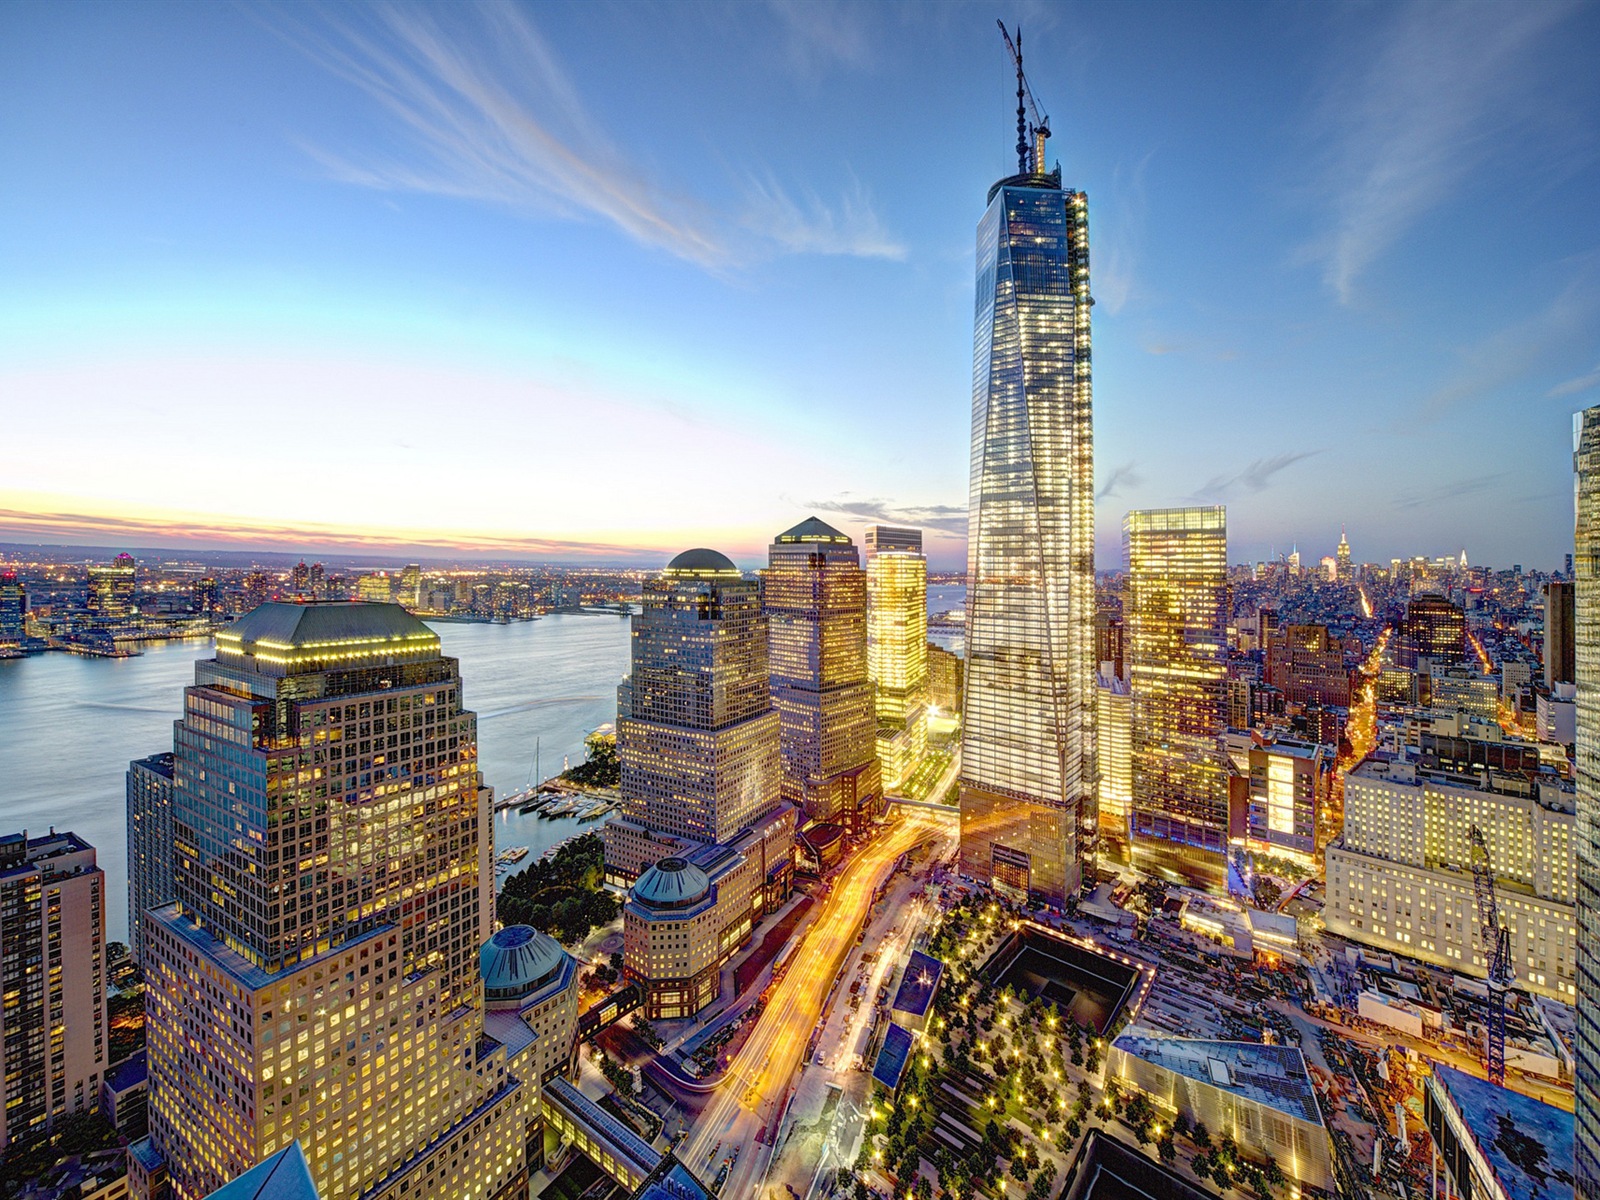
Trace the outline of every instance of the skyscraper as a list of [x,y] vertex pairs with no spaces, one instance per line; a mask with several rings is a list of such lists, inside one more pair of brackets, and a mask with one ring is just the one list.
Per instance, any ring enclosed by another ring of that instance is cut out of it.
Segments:
[[762,601],[768,619],[772,699],[780,718],[783,799],[800,808],[808,819],[859,828],[878,814],[882,799],[881,774],[876,752],[876,725],[867,656],[867,581],[851,538],[813,516],[779,535],[769,547],[769,566],[763,574]]
[[1412,598],[1408,604],[1397,649],[1397,661],[1403,666],[1414,667],[1424,658],[1437,665],[1457,665],[1467,661],[1465,612],[1445,596],[1435,593],[1421,593]]
[[74,834],[51,832],[30,838],[25,832],[0,837],[0,1068],[0,1150],[16,1139],[41,1131],[66,1114],[92,1109],[98,1104],[101,1078],[109,1063],[104,966],[105,891],[103,871],[97,866],[94,848]]
[[164,1161],[175,1200],[202,1196],[298,1137],[323,1195],[502,1198],[527,1187],[521,1099],[500,1044],[485,1038],[479,952],[493,918],[490,795],[478,772],[475,715],[464,708],[458,663],[441,655],[438,636],[395,605],[268,603],[217,635],[216,657],[199,662],[174,737],[174,847],[177,902],[145,914],[144,930],[151,1145],[140,1151],[136,1185],[150,1177],[146,1164]]
[[1097,723],[1096,727],[1098,774],[1097,795],[1099,834],[1106,851],[1126,862],[1129,846],[1129,820],[1132,792],[1132,744],[1131,740],[1132,698],[1127,681],[1116,673],[1109,660],[1103,660],[1097,679]]
[[1574,455],[1576,508],[1574,574],[1576,716],[1575,769],[1576,788],[1577,946],[1575,1081],[1575,1191],[1580,1200],[1600,1198],[1600,405],[1583,411],[1574,417]]
[[25,635],[26,596],[24,584],[14,569],[0,570],[0,647],[20,647]]
[[1345,531],[1342,526],[1340,538],[1336,551],[1335,562],[1335,568],[1336,578],[1342,582],[1350,582],[1354,576],[1351,551]]
[[95,617],[108,621],[124,620],[133,614],[135,606],[136,586],[136,563],[132,556],[125,552],[118,554],[110,565],[92,565],[88,568],[87,609]]
[[644,991],[647,1017],[673,1019],[697,1013],[719,995],[719,969],[749,937],[759,919],[789,894],[796,811],[781,801],[779,754],[780,722],[769,688],[767,623],[758,591],[723,554],[707,549],[693,549],[676,556],[658,577],[644,583],[641,610],[632,620],[631,674],[618,691],[618,752],[621,764],[622,814],[604,826],[607,876],[631,887],[624,911],[624,970]]
[[1086,194],[1063,187],[1059,167],[1045,174],[1040,151],[1029,162],[1025,140],[1019,136],[1019,173],[993,185],[978,231],[969,524],[966,683],[960,788],[962,872],[980,880],[1060,904],[1078,890],[1095,831],[1094,684],[1094,518],[1090,359],[1089,253]]
[[1226,518],[1222,506],[1130,511],[1124,525],[1128,578],[1124,613],[1128,631],[1127,658],[1132,700],[1132,826],[1134,862],[1144,868],[1212,887],[1224,884],[1228,823],[1227,781],[1218,739],[1222,731],[1222,698],[1226,651]]
[[163,752],[130,763],[126,776],[129,945],[135,960],[143,961],[142,934],[144,912],[171,902],[177,897],[173,853],[173,753]]
[[873,687],[878,732],[877,751],[886,788],[899,786],[922,758],[927,744],[928,661],[927,644],[927,567],[920,530],[873,525],[866,530],[868,627],[867,632],[868,675]]

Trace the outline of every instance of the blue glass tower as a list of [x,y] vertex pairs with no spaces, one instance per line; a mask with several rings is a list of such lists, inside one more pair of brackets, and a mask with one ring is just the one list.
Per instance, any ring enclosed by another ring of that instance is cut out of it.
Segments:
[[1003,889],[1060,904],[1078,890],[1096,826],[1094,747],[1094,524],[1087,201],[1084,193],[1062,187],[1060,169],[1042,172],[1043,137],[1031,155],[1019,132],[1020,173],[994,185],[978,229],[968,567],[967,652],[961,779],[961,854],[964,873]]

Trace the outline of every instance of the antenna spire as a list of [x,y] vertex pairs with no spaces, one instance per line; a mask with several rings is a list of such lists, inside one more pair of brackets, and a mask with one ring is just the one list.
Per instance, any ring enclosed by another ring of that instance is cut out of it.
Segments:
[[[1045,141],[1050,135],[1048,116],[1040,113],[1024,74],[1022,50],[1022,31],[1018,25],[1014,42],[1003,21],[996,20],[1015,65],[1017,77],[1017,150],[1019,175],[1040,174],[1044,173]],[[1030,112],[1032,117],[1031,127],[1028,119]],[[1029,139],[1030,132],[1033,138],[1031,147]]]
[[1023,35],[1019,24],[1016,32],[1017,116],[1017,143],[1018,165],[1019,175],[1029,172],[1028,143],[1026,132],[1026,127],[1024,97],[1026,88],[1022,55]]

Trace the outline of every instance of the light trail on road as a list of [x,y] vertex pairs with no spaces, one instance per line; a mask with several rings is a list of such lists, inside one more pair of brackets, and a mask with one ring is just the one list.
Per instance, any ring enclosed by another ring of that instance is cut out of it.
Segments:
[[681,1149],[680,1158],[709,1184],[715,1177],[722,1155],[739,1146],[739,1158],[722,1189],[722,1196],[751,1196],[765,1152],[752,1143],[764,1126],[775,1139],[787,1089],[795,1077],[812,1034],[817,1030],[829,992],[871,908],[873,896],[900,855],[948,828],[957,815],[918,809],[901,809],[902,817],[856,854],[834,882],[818,916],[805,933],[782,981],[777,985],[749,1037],[730,1064],[725,1079]]

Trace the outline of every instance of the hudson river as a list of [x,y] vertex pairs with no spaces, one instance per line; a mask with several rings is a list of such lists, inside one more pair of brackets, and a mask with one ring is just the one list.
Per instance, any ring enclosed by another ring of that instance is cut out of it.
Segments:
[[[149,643],[141,656],[124,659],[87,658],[56,652],[0,662],[0,835],[25,830],[36,836],[51,827],[77,832],[96,848],[98,864],[106,871],[108,937],[125,942],[127,929],[125,774],[129,760],[172,749],[172,724],[181,713],[183,687],[193,682],[194,662],[213,653],[211,640]],[[501,625],[436,623],[445,653],[460,659],[465,704],[478,715],[480,765],[486,780],[502,797],[525,787],[533,776],[536,742],[543,778],[560,773],[564,759],[581,762],[585,733],[616,718],[616,687],[628,670],[630,621],[614,615],[549,615],[538,621]],[[528,845],[533,855],[576,832],[600,827],[565,819],[544,820],[511,812],[496,817],[496,846]],[[963,587],[930,587],[929,608],[934,613],[962,606]],[[934,640],[959,651],[959,633],[940,629]]]

